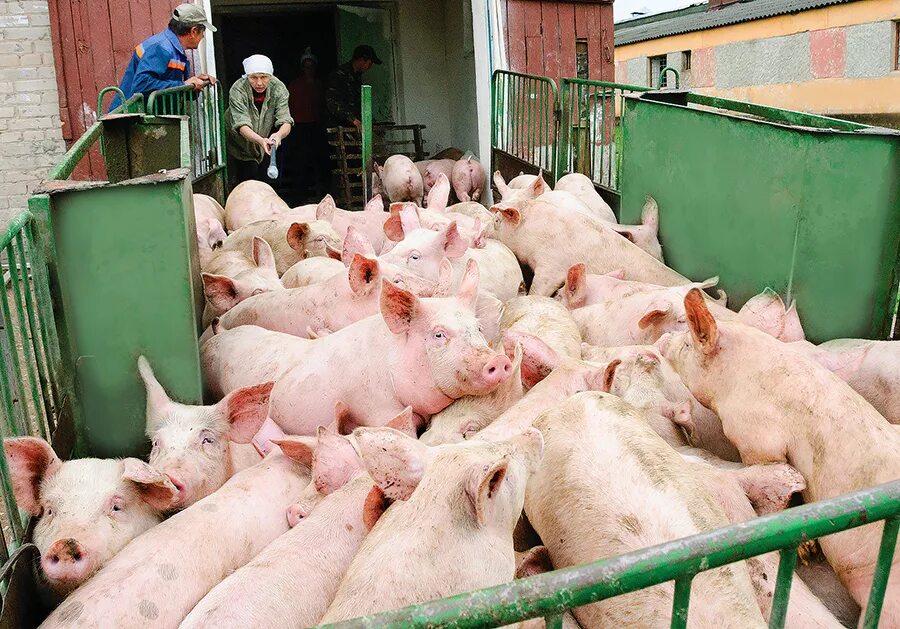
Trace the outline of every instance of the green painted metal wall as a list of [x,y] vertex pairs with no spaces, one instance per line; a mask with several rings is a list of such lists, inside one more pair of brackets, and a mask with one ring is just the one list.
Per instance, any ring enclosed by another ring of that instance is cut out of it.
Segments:
[[[795,299],[809,339],[817,342],[840,337],[886,337],[896,296],[900,209],[900,134],[876,133],[859,125],[760,107],[691,95],[692,105],[680,106],[633,97],[625,98],[621,222],[638,223],[646,194],[656,197],[660,207],[660,237],[667,263],[694,280],[719,275],[731,307],[737,307],[769,285],[787,299]],[[746,109],[742,114],[709,109],[698,104]]]

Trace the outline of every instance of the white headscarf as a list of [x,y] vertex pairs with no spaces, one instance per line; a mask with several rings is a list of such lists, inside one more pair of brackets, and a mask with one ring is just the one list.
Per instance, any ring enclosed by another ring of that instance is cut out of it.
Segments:
[[273,65],[271,60],[267,56],[259,54],[255,54],[243,60],[243,66],[245,74],[245,77],[250,75],[259,73],[273,75]]

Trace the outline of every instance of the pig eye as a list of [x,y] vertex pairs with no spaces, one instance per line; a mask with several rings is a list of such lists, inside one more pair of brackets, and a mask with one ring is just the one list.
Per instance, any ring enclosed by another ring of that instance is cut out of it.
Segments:
[[110,508],[110,512],[115,513],[119,513],[125,510],[124,506],[124,502],[121,497],[115,496],[112,500]]
[[418,261],[421,257],[419,252],[418,251],[414,251],[409,254],[408,259],[411,261]]
[[325,242],[323,241],[325,240],[324,236],[319,236],[314,239],[314,242],[319,243]]
[[438,330],[433,333],[433,338],[436,340],[442,340],[446,339],[446,335],[444,331],[440,330]]
[[51,507],[47,506],[44,511],[44,515],[48,517],[53,515],[53,511]]
[[251,296],[253,296],[261,294],[265,292],[263,289],[259,288],[256,289],[251,292]]
[[462,432],[463,439],[468,439],[474,435],[478,430],[477,426],[472,424],[468,424]]

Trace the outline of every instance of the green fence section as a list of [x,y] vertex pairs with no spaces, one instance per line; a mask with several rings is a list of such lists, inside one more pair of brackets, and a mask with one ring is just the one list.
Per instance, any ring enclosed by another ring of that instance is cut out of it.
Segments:
[[683,95],[684,103],[659,102],[665,92],[625,98],[621,212],[622,223],[639,221],[641,208],[648,193],[658,201],[660,209],[660,238],[668,264],[690,278],[718,275],[735,309],[767,286],[779,292],[788,304],[795,301],[809,339],[816,342],[839,338],[890,338],[897,293],[900,233],[900,133],[817,116],[695,94]]
[[900,526],[900,480],[867,490],[804,506],[592,563],[564,568],[489,588],[331,625],[333,629],[450,627],[457,628],[495,627],[543,616],[548,627],[559,626],[561,613],[578,607],[670,581],[675,582],[671,628],[684,628],[687,623],[692,578],[699,573],[770,552],[779,551],[781,556],[769,626],[774,629],[784,627],[797,548],[802,542],[884,520],[881,545],[867,607],[863,613],[863,629],[875,629],[878,625]]
[[625,94],[649,91],[650,87],[568,78],[562,78],[560,91],[561,107],[558,156],[556,179],[569,172],[578,172],[586,175],[597,185],[614,191],[618,189],[622,151],[622,142],[620,121],[622,99]]
[[555,82],[549,78],[498,70],[494,72],[492,83],[492,147],[525,163],[541,168],[548,180],[555,181],[557,143],[558,91]]

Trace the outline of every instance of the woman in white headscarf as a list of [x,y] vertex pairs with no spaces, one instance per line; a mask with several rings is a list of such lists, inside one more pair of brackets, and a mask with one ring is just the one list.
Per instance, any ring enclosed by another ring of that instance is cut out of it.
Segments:
[[284,83],[274,76],[272,62],[267,56],[256,54],[242,61],[245,74],[232,85],[229,94],[229,106],[226,112],[226,124],[228,139],[228,154],[237,161],[237,182],[253,179],[264,180],[267,164],[263,164],[264,157],[271,154],[272,149],[280,146],[283,139],[289,135],[294,122],[289,109],[289,93]]

